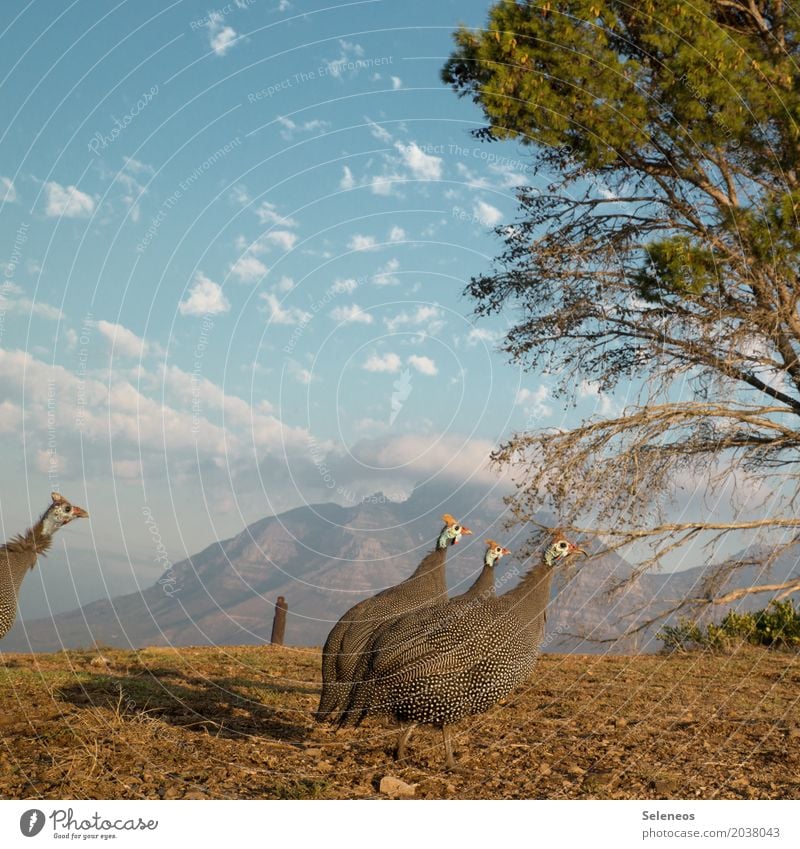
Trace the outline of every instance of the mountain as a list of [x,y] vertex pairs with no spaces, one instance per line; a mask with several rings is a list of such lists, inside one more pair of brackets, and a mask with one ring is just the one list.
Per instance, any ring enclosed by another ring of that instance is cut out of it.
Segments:
[[499,527],[503,511],[502,496],[478,487],[464,487],[455,493],[430,485],[418,487],[406,502],[393,502],[380,492],[349,508],[331,504],[305,506],[257,521],[232,538],[214,544],[175,565],[147,590],[95,601],[73,611],[31,621],[20,621],[2,642],[4,651],[45,651],[100,643],[120,647],[155,645],[260,644],[269,639],[275,600],[282,594],[289,604],[286,641],[296,645],[320,645],[339,616],[357,601],[407,577],[432,546],[441,527],[440,515],[447,511],[465,521],[476,532],[448,553],[448,577],[451,587],[461,592],[481,569],[486,534],[510,539]]
[[[74,611],[32,620],[22,618],[2,642],[3,651],[47,651],[100,644],[123,647],[154,645],[257,645],[269,641],[276,598],[283,594],[289,605],[286,640],[291,645],[321,645],[333,624],[353,603],[407,577],[431,547],[441,526],[440,515],[448,511],[464,521],[475,533],[448,552],[447,574],[451,592],[463,592],[481,568],[485,537],[492,536],[513,550],[522,547],[527,531],[521,527],[511,534],[503,529],[504,509],[501,494],[474,485],[455,492],[430,484],[416,488],[408,500],[395,503],[379,492],[351,508],[330,504],[305,506],[255,522],[233,538],[216,543],[174,566],[148,589],[91,602]],[[615,593],[608,590],[630,577],[633,566],[613,553],[575,564],[555,581],[544,651],[591,653],[653,651],[662,646],[655,636],[663,620],[619,642],[609,642],[652,616],[672,608],[678,599],[699,595],[706,568],[697,568],[670,574],[645,574]],[[508,556],[497,575],[505,591],[527,567]],[[750,585],[767,579],[754,567],[745,567],[728,581],[728,587]],[[779,581],[797,573],[797,561],[785,554],[771,568],[771,577]],[[736,605],[746,609],[765,605],[764,596],[748,596]],[[704,608],[704,613],[719,618],[727,607]]]

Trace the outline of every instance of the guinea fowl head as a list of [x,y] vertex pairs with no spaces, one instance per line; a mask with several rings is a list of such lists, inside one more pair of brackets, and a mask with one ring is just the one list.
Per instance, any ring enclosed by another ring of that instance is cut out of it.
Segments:
[[556,535],[553,542],[549,545],[545,552],[544,557],[545,562],[549,565],[553,565],[558,562],[573,554],[580,553],[588,557],[587,552],[559,535]]
[[496,542],[490,539],[486,539],[487,550],[484,559],[485,566],[494,566],[496,562],[504,556],[511,553],[510,550],[501,546]]
[[52,535],[57,530],[77,518],[88,518],[88,512],[82,508],[72,504],[68,501],[58,492],[53,492],[51,495],[52,502],[41,519],[43,532],[48,535]]
[[437,543],[437,548],[441,549],[445,548],[449,545],[454,545],[458,543],[462,535],[468,535],[473,534],[471,530],[457,521],[454,517],[449,514],[444,514],[441,519],[446,523],[440,534]]

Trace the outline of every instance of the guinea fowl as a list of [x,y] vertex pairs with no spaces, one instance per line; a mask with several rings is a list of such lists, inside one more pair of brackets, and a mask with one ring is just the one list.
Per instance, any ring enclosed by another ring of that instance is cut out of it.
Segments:
[[88,517],[88,513],[80,507],[71,504],[58,492],[51,493],[52,503],[38,521],[22,535],[17,536],[0,546],[0,639],[10,630],[16,618],[19,591],[23,580],[28,571],[33,568],[39,554],[45,554],[52,544],[52,535],[60,528],[77,518]]
[[473,533],[448,514],[441,517],[445,524],[438,537],[435,547],[421,562],[411,576],[402,582],[356,604],[343,615],[331,631],[323,648],[322,665],[323,688],[319,705],[315,715],[317,722],[332,721],[342,708],[353,680],[353,673],[363,650],[375,629],[388,619],[446,600],[445,561],[448,547],[458,543],[462,535]]
[[417,723],[431,724],[442,730],[447,769],[454,768],[450,726],[465,717],[485,712],[529,677],[535,666],[543,633],[555,564],[575,553],[587,553],[564,538],[556,538],[546,549],[541,560],[528,570],[516,588],[498,597],[486,599],[474,598],[441,604],[394,619],[377,629],[363,653],[339,723],[359,725],[367,715],[389,715],[405,725],[397,745],[397,757],[402,759],[410,735]]
[[486,540],[487,550],[485,554],[483,568],[473,584],[463,593],[455,597],[450,601],[457,601],[475,598],[490,598],[495,597],[495,585],[494,566],[503,556],[511,553],[509,549],[503,547],[493,540]]

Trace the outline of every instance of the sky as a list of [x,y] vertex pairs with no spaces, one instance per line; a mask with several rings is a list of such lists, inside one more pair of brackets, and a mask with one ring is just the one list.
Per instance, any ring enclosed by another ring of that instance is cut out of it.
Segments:
[[457,96],[439,80],[457,25],[480,26],[486,21],[487,2],[366,1],[334,4],[249,0],[214,3],[5,1],[0,12],[0,70],[4,120],[0,133],[0,444],[5,462],[0,485],[0,535],[6,539],[42,512],[55,488],[91,512],[92,522],[70,528],[69,547],[123,557],[144,586],[164,568],[154,554],[154,526],[173,561],[238,532],[250,521],[300,505],[332,500],[347,506],[378,490],[400,500],[419,482],[498,484],[486,461],[491,450],[518,429],[571,425],[621,403],[587,382],[579,385],[577,407],[553,398],[548,377],[518,369],[496,347],[512,315],[477,320],[464,289],[472,276],[487,270],[503,244],[492,228],[514,221],[516,187],[548,181],[532,174],[530,154],[514,143],[481,144],[469,132],[483,124],[478,106]]

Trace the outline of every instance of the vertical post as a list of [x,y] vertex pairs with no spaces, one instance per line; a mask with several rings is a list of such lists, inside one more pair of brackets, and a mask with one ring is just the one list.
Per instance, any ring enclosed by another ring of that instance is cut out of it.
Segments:
[[284,639],[288,606],[283,596],[279,596],[276,603],[271,638],[271,643],[277,645],[284,645]]

